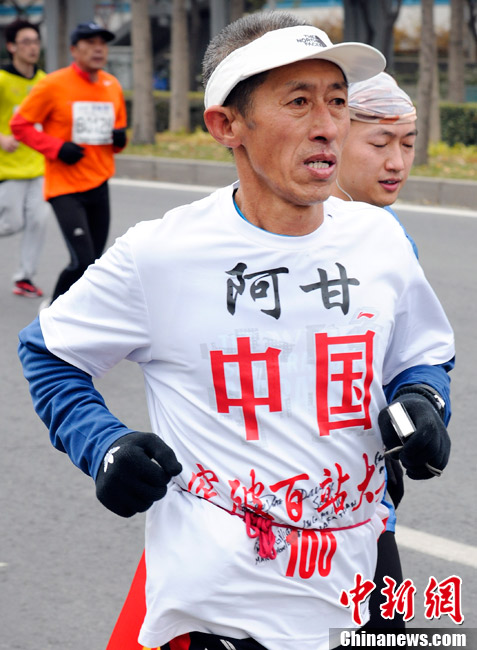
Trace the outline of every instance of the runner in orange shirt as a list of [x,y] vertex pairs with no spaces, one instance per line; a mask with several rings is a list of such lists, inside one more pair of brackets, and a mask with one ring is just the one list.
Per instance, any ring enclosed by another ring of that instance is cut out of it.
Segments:
[[[114,173],[114,155],[126,146],[126,109],[122,90],[116,78],[103,70],[107,60],[108,42],[114,39],[114,34],[93,22],[79,24],[71,35],[71,51],[73,63],[46,76],[21,104],[10,125],[15,138],[44,154],[46,159],[44,194],[52,206],[71,256],[68,266],[61,272],[52,296],[52,301],[66,291],[103,252],[109,231],[110,213],[108,180]],[[42,131],[37,130],[36,124],[42,125]]]

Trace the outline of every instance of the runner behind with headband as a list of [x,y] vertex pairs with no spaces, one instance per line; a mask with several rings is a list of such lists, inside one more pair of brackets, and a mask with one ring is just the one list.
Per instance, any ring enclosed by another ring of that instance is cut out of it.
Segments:
[[[399,221],[397,215],[390,206],[395,202],[409,175],[414,160],[416,135],[416,110],[411,99],[389,74],[383,72],[370,79],[350,84],[348,95],[348,102],[351,120],[350,131],[343,148],[337,177],[331,194],[347,201],[362,201],[383,208]],[[387,492],[384,502],[390,510],[385,532],[379,537],[377,570],[374,580],[376,587],[370,595],[370,625],[375,628],[391,627],[395,628],[404,627],[402,616],[396,613],[391,619],[381,617],[381,606],[386,600],[381,590],[385,587],[384,577],[390,577],[398,584],[402,584],[403,578],[399,554],[394,534],[396,521],[395,507],[399,505],[404,493],[403,471],[398,458],[386,454]],[[414,384],[413,390],[421,390],[440,406],[443,421],[447,424],[451,416],[450,399],[450,379],[448,373],[453,366],[453,361],[440,365],[423,365],[408,371],[406,382],[410,385]],[[392,401],[394,389],[392,385],[385,387],[386,397]],[[417,257],[418,249],[411,236],[405,233]],[[383,219],[390,218],[383,211]]]

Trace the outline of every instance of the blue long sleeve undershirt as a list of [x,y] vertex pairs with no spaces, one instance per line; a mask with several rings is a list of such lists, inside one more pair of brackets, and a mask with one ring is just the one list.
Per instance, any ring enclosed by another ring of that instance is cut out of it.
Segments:
[[95,388],[90,375],[50,353],[45,344],[38,318],[20,332],[18,353],[23,366],[24,374],[29,383],[31,396],[35,410],[49,430],[51,442],[56,449],[67,453],[74,464],[87,474],[95,478],[102,460],[107,450],[114,441],[132,431],[116,418],[108,409],[103,398]]

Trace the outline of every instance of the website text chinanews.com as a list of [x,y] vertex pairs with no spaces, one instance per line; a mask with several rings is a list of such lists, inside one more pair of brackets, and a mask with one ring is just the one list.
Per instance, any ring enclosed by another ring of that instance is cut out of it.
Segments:
[[354,631],[347,631],[341,631],[339,638],[341,645],[346,648],[372,648],[376,647],[401,648],[472,648],[471,644],[467,644],[467,632],[450,632],[442,630],[439,632],[429,630],[425,631],[387,632],[376,632]]

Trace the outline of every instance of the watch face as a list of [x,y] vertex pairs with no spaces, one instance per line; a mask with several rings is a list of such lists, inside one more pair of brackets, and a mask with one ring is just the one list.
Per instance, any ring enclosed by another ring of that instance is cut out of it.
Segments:
[[388,407],[388,411],[395,430],[401,442],[403,442],[416,430],[412,421],[404,406],[400,402],[396,402]]

